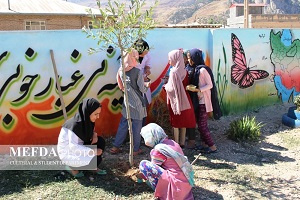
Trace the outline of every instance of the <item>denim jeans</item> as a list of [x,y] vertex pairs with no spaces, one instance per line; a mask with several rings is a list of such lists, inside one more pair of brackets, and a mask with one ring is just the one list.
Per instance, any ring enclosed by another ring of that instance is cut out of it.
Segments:
[[[122,116],[120,121],[119,125],[115,139],[113,143],[114,146],[119,148],[126,138],[128,131],[128,124],[127,119]],[[132,119],[132,126],[133,138],[134,150],[135,152],[139,150],[140,146],[141,137],[140,133],[142,126],[142,121],[144,120],[140,120]]]

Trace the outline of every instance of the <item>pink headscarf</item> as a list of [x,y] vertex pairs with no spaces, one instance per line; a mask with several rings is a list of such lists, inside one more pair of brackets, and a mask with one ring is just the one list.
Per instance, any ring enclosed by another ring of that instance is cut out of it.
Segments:
[[[139,54],[137,50],[133,49],[132,48],[131,52],[130,52],[125,56],[124,61],[125,72],[130,71],[132,68],[137,66],[137,59],[139,58]],[[120,77],[120,72],[122,71],[122,67],[120,67],[117,74],[117,80],[119,88],[123,91],[124,90],[124,86]]]
[[170,102],[171,107],[175,115],[180,115],[182,110],[183,111],[191,108],[191,106],[188,100],[185,89],[182,82],[184,79],[187,73],[185,69],[184,61],[183,56],[183,52],[180,50],[174,50],[168,53],[169,60],[171,61],[172,68],[171,68],[168,82],[165,86],[165,89],[167,93],[168,104]]

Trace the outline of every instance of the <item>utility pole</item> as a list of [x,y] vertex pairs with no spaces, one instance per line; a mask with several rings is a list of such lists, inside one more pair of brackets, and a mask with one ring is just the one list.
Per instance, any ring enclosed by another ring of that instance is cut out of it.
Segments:
[[249,8],[248,4],[248,0],[244,0],[244,28],[248,28],[249,21],[248,17],[249,13],[249,9],[247,8]]
[[8,10],[10,10],[10,0],[8,0]]

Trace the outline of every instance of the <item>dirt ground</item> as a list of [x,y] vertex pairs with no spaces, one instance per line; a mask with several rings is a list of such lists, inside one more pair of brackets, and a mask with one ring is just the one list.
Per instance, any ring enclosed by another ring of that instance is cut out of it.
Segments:
[[[257,109],[255,111],[223,117],[219,120],[215,121],[209,120],[209,126],[210,130],[218,149],[217,153],[206,155],[201,155],[193,166],[195,173],[195,179],[196,185],[193,189],[195,199],[300,199],[300,133],[300,129],[292,129],[282,124],[281,119],[283,114],[287,112],[289,107],[294,104],[280,104]],[[257,143],[238,143],[228,139],[225,133],[232,121],[240,118],[245,115],[255,116],[258,122],[262,122],[264,125],[261,130],[262,134],[261,141]],[[112,163],[117,170],[116,173],[120,173],[133,179],[136,180],[135,175],[137,168],[130,169],[126,163],[128,160],[128,143],[123,146],[123,154],[111,155],[108,150],[104,154],[104,162],[107,167]],[[150,149],[143,145],[141,146],[145,153],[134,158],[135,168],[142,159],[149,159],[149,155]],[[199,155],[199,152],[192,150],[184,149],[185,154],[191,162]]]
[[[258,109],[251,112],[223,117],[217,121],[209,121],[209,126],[213,138],[218,148],[218,152],[206,155],[200,155],[193,165],[195,173],[195,186],[192,191],[196,200],[209,199],[223,200],[258,199],[300,199],[300,128],[294,129],[284,126],[281,122],[282,116],[292,104],[281,104]],[[104,152],[101,168],[107,170],[108,175],[96,175],[90,172],[85,172],[85,177],[78,179],[73,178],[65,171],[0,171],[0,199],[73,199],[138,200],[142,199],[149,200],[154,200],[153,191],[144,183],[137,183],[135,175],[138,171],[137,166],[142,159],[150,159],[149,155],[150,149],[143,145],[141,147],[144,153],[134,158],[134,168],[130,168],[128,164],[128,142],[123,145],[123,152],[112,156],[108,151],[112,144],[112,138],[107,138],[107,148]],[[232,121],[245,115],[256,116],[257,121],[263,123],[261,140],[256,143],[238,143],[228,139],[225,133]],[[200,153],[194,150],[184,149],[185,154],[192,163]]]
[[[212,174],[203,172],[199,172],[200,183],[207,184],[204,188],[215,192],[215,195],[222,195],[215,199],[220,199],[253,199],[300,199],[300,146],[300,129],[293,129],[286,126],[281,123],[282,115],[287,112],[289,107],[293,106],[293,104],[280,104],[258,109],[253,112],[245,113],[237,115],[224,117],[219,121],[210,121],[209,125],[218,147],[219,152],[211,158],[210,163],[209,158],[203,159],[199,162],[203,162],[203,169],[200,163],[200,169],[212,171],[204,163],[210,164],[213,169],[217,168],[217,171],[214,170]],[[258,143],[251,144],[247,143],[237,143],[230,140],[224,134],[233,120],[238,119],[246,114],[250,116],[255,116],[258,122],[262,122],[264,125],[262,129],[262,140]],[[207,198],[211,200],[209,192]],[[219,164],[226,167],[218,167]],[[206,179],[211,181],[202,181]]]

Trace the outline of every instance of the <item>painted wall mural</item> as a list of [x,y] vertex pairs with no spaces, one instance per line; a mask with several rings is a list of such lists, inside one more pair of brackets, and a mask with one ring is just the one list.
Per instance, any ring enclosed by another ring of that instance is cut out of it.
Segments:
[[[64,32],[9,32],[1,33],[1,48],[0,67],[1,77],[0,102],[1,110],[0,115],[1,127],[0,125],[1,144],[55,144],[61,126],[64,121],[62,110],[50,57],[50,48],[54,51],[56,63],[67,113],[70,118],[76,111],[80,100],[88,96],[92,96],[102,101],[106,109],[101,118],[118,118],[121,105],[122,97],[121,93],[118,89],[115,81],[111,81],[110,77],[118,66],[118,64],[115,58],[116,50],[99,54],[89,56],[86,52],[88,47],[94,47],[93,42],[87,41],[82,33],[70,31]],[[100,123],[104,135],[109,133],[117,124],[117,122],[112,121],[108,123],[104,120]],[[78,42],[81,41],[83,45],[74,45],[74,41]]]
[[270,56],[271,62],[274,67],[274,80],[275,86],[278,90],[278,94],[284,103],[290,99],[294,99],[292,98],[300,93],[300,42],[299,38],[295,39],[292,34],[292,30],[285,30],[276,32],[272,30],[270,33],[270,45],[272,50]]
[[256,108],[275,103],[292,101],[293,97],[299,94],[300,74],[299,72],[300,68],[300,57],[298,51],[300,34],[299,30],[292,30],[252,29],[220,29],[213,32],[213,38],[214,43],[213,52],[213,70],[216,77],[216,82],[218,89],[221,107],[225,115],[228,114]]
[[[105,52],[89,55],[87,50],[91,47],[96,49],[97,41],[89,39],[79,30],[72,31],[39,31],[17,32],[0,32],[0,144],[56,144],[59,132],[64,120],[54,73],[49,50],[53,50],[63,97],[67,112],[68,118],[72,117],[75,113],[81,100],[87,97],[93,97],[99,100],[103,106],[101,115],[96,124],[96,131],[102,136],[113,136],[116,132],[119,121],[123,98],[122,93],[117,87],[115,75],[119,67],[119,49],[109,49]],[[152,74],[150,78],[153,82],[151,89],[153,93],[153,103],[161,98],[162,78],[169,68],[167,55],[169,51],[179,48],[186,48],[201,47],[209,59],[211,41],[207,40],[211,34],[210,30],[190,29],[159,29],[151,31],[146,39],[152,48],[150,52],[152,59]],[[153,118],[159,107],[154,104],[149,111],[149,119]]]
[[[97,133],[106,137],[115,135],[121,115],[123,95],[117,86],[115,76],[119,66],[119,50],[115,48],[110,48],[106,51],[88,55],[88,47],[97,48],[97,41],[87,39],[84,33],[78,30],[70,31],[50,31],[0,32],[0,144],[56,144],[58,135],[64,120],[53,68],[50,51],[53,50],[64,102],[66,106],[68,118],[72,117],[75,113],[81,100],[87,97],[93,97],[99,100],[103,106],[101,115],[96,124]],[[166,97],[161,85],[163,85],[161,78],[169,71],[168,59],[167,55],[170,50],[181,48],[185,49],[200,48],[204,53],[205,63],[213,69],[221,106],[224,115],[282,102],[291,101],[295,95],[300,94],[300,41],[300,30],[244,29],[218,29],[213,31],[208,29],[156,29],[150,31],[146,39],[151,48],[152,68],[151,80],[152,100],[148,113],[148,121],[153,121],[159,117],[167,122]]]
[[231,83],[236,84],[240,87],[238,88],[244,89],[252,86],[253,85],[255,80],[263,79],[268,77],[269,75],[268,71],[262,70],[250,70],[250,67],[247,64],[246,56],[242,45],[240,41],[236,35],[232,33],[231,36],[232,56],[232,60],[234,64],[231,67]]

